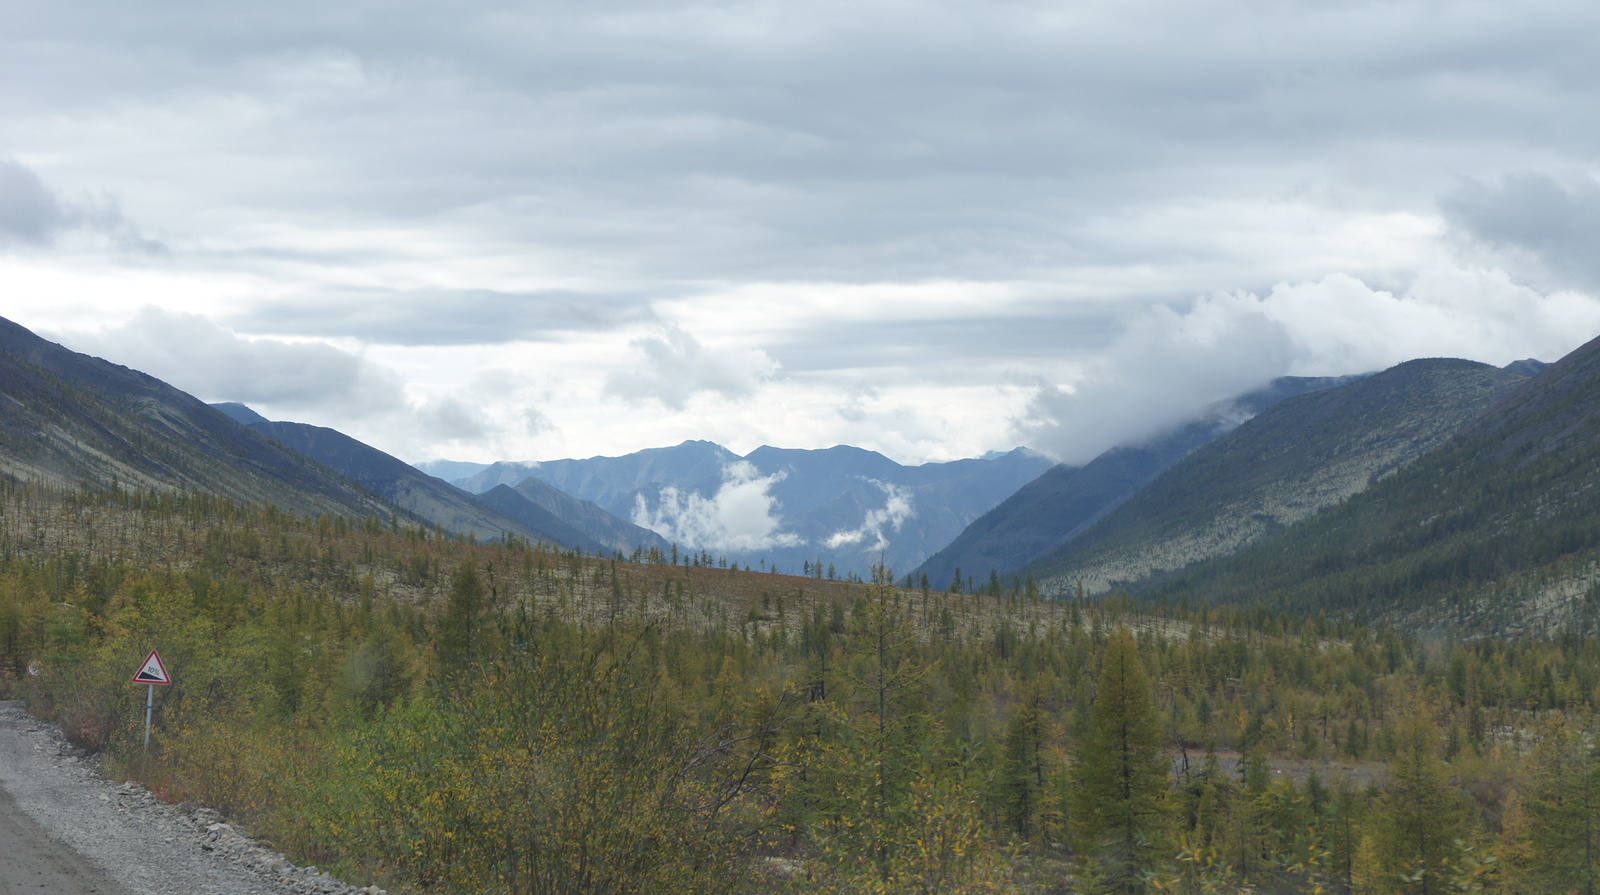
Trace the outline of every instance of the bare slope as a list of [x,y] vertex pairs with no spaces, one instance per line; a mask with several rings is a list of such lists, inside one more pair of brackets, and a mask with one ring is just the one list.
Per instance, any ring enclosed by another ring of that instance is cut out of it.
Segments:
[[257,435],[193,397],[143,373],[75,352],[44,340],[9,320],[0,319],[0,474],[18,480],[103,489],[116,487],[210,492],[243,502],[266,501],[302,514],[389,515],[394,511],[375,496],[315,463]]

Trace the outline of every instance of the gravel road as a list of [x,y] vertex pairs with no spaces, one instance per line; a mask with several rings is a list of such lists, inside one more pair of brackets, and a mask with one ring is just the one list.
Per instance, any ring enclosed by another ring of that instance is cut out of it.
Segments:
[[67,895],[384,895],[377,887],[356,889],[311,868],[294,867],[284,856],[256,844],[209,809],[164,804],[139,785],[110,783],[99,774],[97,761],[69,745],[60,731],[29,716],[18,701],[0,701],[0,894],[48,893]]

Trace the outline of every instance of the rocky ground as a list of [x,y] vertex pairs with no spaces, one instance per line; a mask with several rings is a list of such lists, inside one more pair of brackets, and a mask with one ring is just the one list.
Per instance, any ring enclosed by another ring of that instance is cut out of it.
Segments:
[[69,744],[59,730],[30,717],[18,701],[0,701],[0,893],[49,892],[56,895],[385,895],[378,887],[355,888],[311,867],[297,867],[279,853],[261,846],[210,809],[187,804],[168,806],[138,784],[107,781],[99,772],[99,762]]

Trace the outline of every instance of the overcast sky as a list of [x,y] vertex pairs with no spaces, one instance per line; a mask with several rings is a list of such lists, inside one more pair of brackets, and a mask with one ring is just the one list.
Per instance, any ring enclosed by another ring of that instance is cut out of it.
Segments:
[[703,437],[736,449],[861,444],[904,462],[951,459],[1026,444],[1072,462],[1175,423],[1198,407],[1285,374],[1361,373],[1420,356],[1553,360],[1600,333],[1600,5],[1592,2],[1327,2],[1323,0],[1027,2],[988,0],[705,2],[232,3],[8,0],[0,22],[0,314],[62,343],[150,372],[209,401],[243,401],[269,417],[331,425],[406,459],[536,459],[613,454]]

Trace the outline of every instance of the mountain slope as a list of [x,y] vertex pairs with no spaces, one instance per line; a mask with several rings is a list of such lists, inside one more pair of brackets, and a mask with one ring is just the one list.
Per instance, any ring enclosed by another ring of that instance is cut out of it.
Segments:
[[954,537],[965,525],[1050,466],[1047,458],[1021,449],[986,459],[903,466],[876,452],[848,446],[809,451],[762,446],[743,457],[708,441],[689,441],[673,447],[647,450],[624,456],[525,463],[500,463],[458,484],[475,491],[537,479],[619,516],[644,524],[684,547],[720,554],[740,563],[774,565],[790,570],[834,566],[838,575],[863,574],[880,558],[892,568],[907,569],[921,562],[930,550]]
[[593,502],[610,512],[627,518],[632,514],[634,494],[656,485],[690,490],[705,482],[718,480],[727,465],[740,459],[737,455],[714,443],[703,441],[687,441],[672,447],[647,449],[616,457],[598,457],[537,462],[498,462],[481,472],[455,484],[474,493],[481,493],[499,484],[514,486],[530,477],[537,477],[565,493]]
[[917,570],[938,587],[950,582],[958,569],[968,576],[984,577],[991,570],[1008,575],[1083,532],[1193,450],[1232,430],[1245,420],[1290,397],[1347,383],[1358,377],[1282,377],[1268,386],[1210,408],[1199,418],[1140,445],[1115,447],[1081,467],[1054,466],[972,523]]
[[[616,550],[630,555],[634,549],[651,549],[668,550],[671,544],[655,532],[624,520],[589,501],[574,497],[539,479],[530,477],[510,489],[523,500],[546,511],[567,525],[602,545],[609,551]],[[484,493],[485,498],[506,485]]]
[[1437,446],[1526,379],[1524,375],[1461,359],[1414,360],[1350,384],[1285,400],[1178,462],[1081,536],[1046,553],[1028,567],[1048,591],[1063,592],[1080,586],[1092,594],[1171,572],[1201,560],[1228,553],[1350,497]]
[[357,485],[243,427],[197,399],[147,375],[49,343],[9,320],[0,319],[0,474],[15,479],[105,490],[113,487],[205,491],[245,502],[267,501],[298,514],[392,515],[393,509]]
[[523,499],[485,501],[424,473],[394,457],[335,430],[301,423],[264,421],[250,424],[249,428],[323,464],[392,503],[453,533],[472,534],[487,541],[508,532],[537,540],[596,552],[603,546],[542,509],[525,507]]
[[519,524],[544,535],[544,540],[570,547],[578,547],[593,553],[610,552],[607,546],[571,526],[549,510],[530,501],[509,486],[498,485],[489,491],[474,497],[474,501],[482,507],[514,520]]
[[847,446],[810,451],[761,447],[744,458],[762,476],[774,481],[769,492],[783,510],[784,530],[795,534],[802,543],[771,553],[787,563],[801,563],[807,558],[863,573],[880,558],[891,569],[904,572],[923,562],[931,551],[948,542],[976,518],[1051,466],[1048,458],[1021,448],[991,459],[969,459],[907,467],[874,452]]
[[1232,557],[1204,563],[1156,592],[1217,601],[1256,601],[1331,611],[1350,610],[1369,615],[1419,615],[1419,623],[1459,625],[1500,634],[1576,621],[1591,634],[1595,630],[1600,562],[1600,341],[1588,343],[1512,391],[1439,448],[1366,491]]

